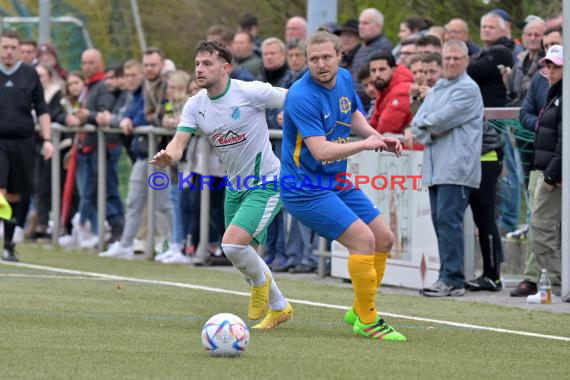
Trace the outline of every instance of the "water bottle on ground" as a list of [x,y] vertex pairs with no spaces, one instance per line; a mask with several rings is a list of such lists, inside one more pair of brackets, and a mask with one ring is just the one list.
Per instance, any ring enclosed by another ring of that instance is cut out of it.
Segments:
[[552,288],[548,273],[546,269],[542,269],[542,273],[540,279],[539,284],[540,304],[552,304]]

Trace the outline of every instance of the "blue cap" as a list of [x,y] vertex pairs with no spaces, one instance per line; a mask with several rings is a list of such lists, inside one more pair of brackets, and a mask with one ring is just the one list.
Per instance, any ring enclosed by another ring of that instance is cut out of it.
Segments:
[[507,22],[511,22],[511,18],[509,14],[504,9],[498,8],[496,8],[492,10],[489,12],[497,15],[505,21]]

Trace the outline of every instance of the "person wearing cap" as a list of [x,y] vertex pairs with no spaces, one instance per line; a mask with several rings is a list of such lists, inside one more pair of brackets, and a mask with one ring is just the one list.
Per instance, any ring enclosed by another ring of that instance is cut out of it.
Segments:
[[524,49],[523,45],[519,39],[513,39],[512,34],[512,19],[508,12],[503,9],[499,8],[495,8],[488,13],[495,14],[503,20],[506,34],[505,37],[511,41],[513,45],[513,57],[516,63],[517,61],[517,57]]
[[350,19],[345,22],[334,34],[340,37],[342,45],[343,57],[342,55],[341,67],[345,68],[351,72],[353,78],[358,75],[357,70],[353,66],[354,57],[362,45],[359,35],[358,20]]
[[[533,168],[542,172],[537,180],[533,209],[530,222],[530,248],[532,253],[536,258],[538,266],[548,270],[554,293],[560,295],[561,273],[561,222],[562,210],[560,206],[562,202],[562,91],[563,63],[563,46],[554,44],[548,51],[546,55],[540,62],[545,65],[543,73],[550,85],[545,106],[538,120],[535,135]],[[533,279],[538,283],[538,278]]]
[[66,80],[68,73],[59,63],[57,52],[55,46],[49,43],[44,43],[39,46],[38,51],[38,63],[45,65],[55,70],[61,79]]

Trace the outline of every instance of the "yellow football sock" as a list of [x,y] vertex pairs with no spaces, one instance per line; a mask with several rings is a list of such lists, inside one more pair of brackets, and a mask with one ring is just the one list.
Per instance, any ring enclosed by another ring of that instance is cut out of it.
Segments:
[[374,256],[350,253],[348,261],[348,269],[352,283],[355,295],[355,300],[354,304],[356,313],[359,317],[361,322],[365,324],[369,324],[375,322],[377,314],[376,309],[375,302],[377,286],[376,285],[376,272],[374,268]]
[[386,262],[389,255],[389,253],[376,251],[374,257],[374,266],[376,271],[377,287],[380,287],[382,280],[383,279],[386,267]]

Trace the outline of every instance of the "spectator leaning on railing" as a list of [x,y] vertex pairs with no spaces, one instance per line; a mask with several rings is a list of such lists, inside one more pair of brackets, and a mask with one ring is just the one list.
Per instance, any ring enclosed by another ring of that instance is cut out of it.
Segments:
[[[129,179],[125,227],[120,240],[113,243],[106,252],[101,252],[100,256],[127,259],[134,259],[133,242],[142,221],[142,217],[146,204],[148,191],[152,191],[147,184],[148,177],[147,173],[149,153],[147,139],[141,140],[138,135],[133,141],[131,149],[137,159],[134,164]],[[125,114],[119,125],[125,134],[130,134],[134,128],[147,125],[147,121],[145,117],[145,99],[143,95],[143,89],[145,85],[145,78],[140,61],[132,59],[124,63],[124,72],[128,90],[133,94]],[[156,191],[156,208],[170,217],[166,222],[171,223],[172,215],[172,208],[168,191]],[[148,231],[149,234],[155,231]]]
[[[550,48],[541,62],[545,64],[544,73],[550,86],[547,98],[547,102],[537,123],[536,135],[534,147],[534,157],[533,168],[542,171],[536,183],[536,190],[530,224],[530,248],[538,263],[538,267],[547,269],[552,283],[554,293],[560,296],[561,272],[561,256],[562,178],[562,100],[563,50],[562,46],[556,45]],[[538,278],[533,278],[535,286]]]
[[[31,235],[31,238],[45,238],[49,237],[47,232],[51,205],[51,160],[44,160],[41,156],[42,142],[40,137],[36,144],[38,154],[36,159],[35,168],[35,191],[34,198],[37,215],[37,222]],[[72,114],[68,114],[62,104],[62,98],[63,92],[59,78],[51,68],[42,64],[37,64],[36,69],[43,88],[44,98],[52,121],[63,125],[76,126],[80,123],[78,118]]]
[[404,128],[411,120],[409,90],[412,83],[412,75],[409,69],[403,65],[397,65],[394,58],[390,52],[381,52],[373,55],[370,59],[369,65],[370,69],[371,77],[378,91],[374,111],[370,120],[370,125],[381,133],[395,133],[399,134],[403,133]]
[[[87,49],[82,53],[81,60],[82,70],[86,78],[86,95],[84,103],[76,114],[82,123],[96,125],[97,123],[96,117],[99,112],[112,110],[115,100],[114,95],[107,89],[104,79],[104,62],[100,51],[96,49]],[[92,133],[81,133],[79,139],[79,150],[77,168],[77,180],[80,196],[80,223],[83,227],[87,221],[91,222],[92,233],[97,233],[96,195],[97,147],[97,136]],[[111,241],[116,241],[121,236],[124,224],[124,214],[122,201],[120,197],[117,167],[121,151],[121,144],[118,135],[110,134],[105,137],[107,154],[106,181],[106,209],[107,219],[111,228]],[[93,248],[97,243],[97,237],[93,236],[89,241],[80,242],[84,248]]]

